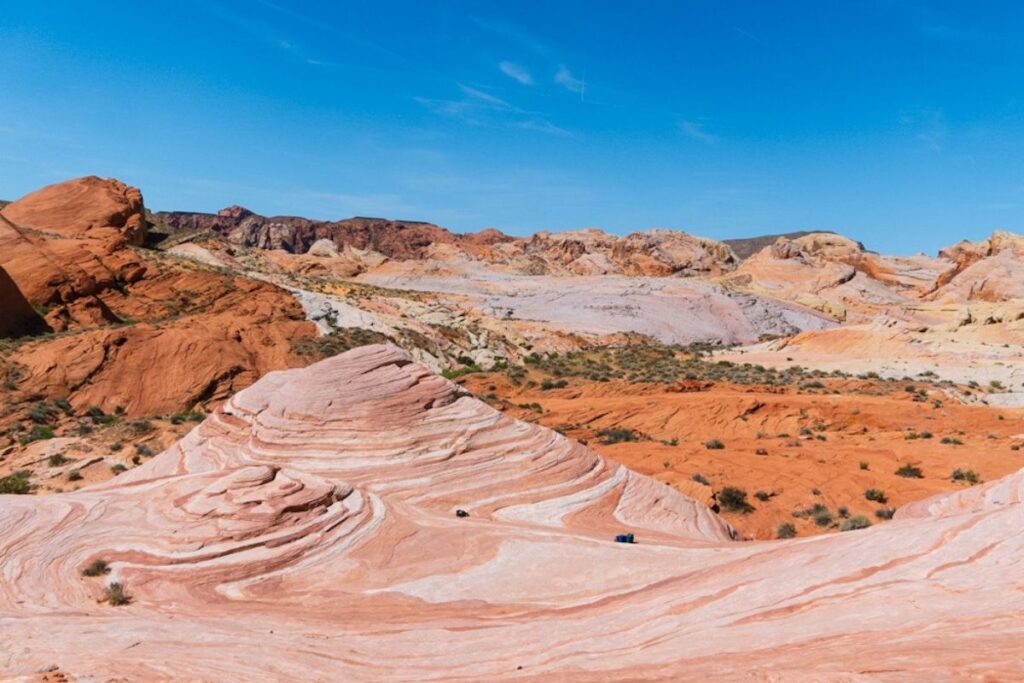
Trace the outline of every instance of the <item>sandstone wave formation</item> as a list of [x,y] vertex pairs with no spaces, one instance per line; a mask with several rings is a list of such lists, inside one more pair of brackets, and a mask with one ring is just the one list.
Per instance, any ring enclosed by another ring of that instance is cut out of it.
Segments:
[[[0,497],[0,554],[4,559],[0,591],[1,669],[17,677],[52,668],[81,680],[129,679],[244,680],[527,680],[665,679],[714,680],[1015,680],[1024,676],[1022,657],[1024,473],[903,508],[891,524],[833,536],[773,542],[734,542],[731,529],[706,507],[542,427],[517,421],[493,410],[390,346],[366,346],[303,369],[275,372],[237,394],[175,446],[109,484],[48,497]],[[620,533],[634,533],[637,544],[613,542]],[[115,581],[127,597],[110,600]]]

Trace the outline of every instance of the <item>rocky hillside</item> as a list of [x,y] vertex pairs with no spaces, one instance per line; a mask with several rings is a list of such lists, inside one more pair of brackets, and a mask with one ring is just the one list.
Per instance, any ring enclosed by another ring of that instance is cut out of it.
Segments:
[[747,238],[738,238],[721,240],[724,244],[728,245],[739,260],[744,260],[759,252],[764,248],[769,247],[780,239],[793,240],[816,233],[835,234],[830,231],[795,231],[786,233],[770,234]]
[[[145,239],[146,224],[141,192],[117,181],[88,177],[46,187],[6,206],[0,216],[0,267],[9,277],[2,294],[17,315],[4,318],[4,334],[9,338],[0,361],[8,380],[1,390],[8,407],[33,397],[67,399],[75,412],[94,407],[110,413],[117,408],[132,416],[190,410],[208,401],[222,400],[270,370],[300,364],[291,347],[292,341],[315,335],[315,326],[305,321],[300,305],[287,292],[266,283],[167,260],[158,253],[139,248]],[[0,426],[17,416],[8,411]],[[34,307],[30,316],[24,302]]]
[[650,230],[619,237],[594,228],[560,233],[540,232],[528,238],[510,237],[493,228],[477,233],[457,234],[430,223],[357,217],[336,221],[319,221],[295,217],[265,217],[234,205],[215,214],[179,212],[160,212],[152,214],[153,223],[179,240],[206,234],[218,235],[234,245],[280,250],[297,254],[330,251],[332,243],[336,253],[371,252],[371,262],[377,255],[399,260],[473,258],[490,265],[529,275],[575,274],[580,275],[614,274],[637,275],[716,275],[734,269],[738,259],[724,243],[670,230]]
[[342,248],[348,246],[363,250],[372,250],[390,258],[405,259],[423,258],[432,245],[453,244],[472,252],[483,247],[512,239],[496,230],[488,230],[477,234],[459,235],[427,222],[415,221],[400,221],[377,218],[356,217],[337,221],[319,221],[305,218],[284,216],[265,217],[238,206],[232,206],[213,214],[181,212],[155,212],[150,219],[174,233],[212,232],[235,244],[266,249],[279,249],[298,254],[307,253],[318,241],[327,240]]

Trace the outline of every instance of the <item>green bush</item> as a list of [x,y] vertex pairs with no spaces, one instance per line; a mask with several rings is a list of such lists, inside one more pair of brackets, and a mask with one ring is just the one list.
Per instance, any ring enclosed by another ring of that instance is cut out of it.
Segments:
[[708,441],[704,444],[706,449],[716,450],[725,449],[725,444],[721,440],[717,439],[713,439]]
[[923,478],[923,472],[919,467],[908,464],[903,465],[895,471],[896,475],[907,478]]
[[89,577],[95,577],[109,573],[110,569],[108,563],[102,559],[96,559],[82,570],[82,575]]
[[830,511],[827,508],[814,513],[812,517],[815,524],[820,527],[828,527],[835,521]]
[[597,435],[601,437],[601,444],[608,445],[624,442],[633,442],[642,440],[642,436],[638,433],[631,429],[620,427],[615,427],[611,428],[604,428],[597,431]]
[[26,494],[30,493],[32,487],[28,477],[25,473],[20,472],[1,478],[0,479],[0,494]]
[[46,440],[54,438],[54,431],[49,425],[41,424],[35,424],[30,431],[28,435],[24,436],[19,439],[19,444],[24,445],[41,440]]
[[748,513],[754,509],[746,500],[747,494],[744,490],[736,487],[726,486],[717,494],[717,500],[722,509],[731,512],[737,512]]
[[867,517],[863,515],[855,515],[843,521],[840,526],[840,531],[849,531],[863,529],[871,526],[871,524]]
[[951,474],[951,479],[954,481],[962,481],[973,485],[980,482],[980,478],[976,472],[970,469],[965,470],[957,467]]
[[108,603],[112,606],[121,606],[129,604],[132,598],[125,592],[123,585],[118,582],[113,582],[105,588],[102,601]]
[[792,524],[787,522],[780,524],[777,528],[777,537],[780,539],[786,539],[795,537],[797,532],[795,526]]
[[875,510],[875,516],[880,519],[887,520],[892,518],[895,512],[895,508],[880,508]]
[[864,495],[867,500],[882,503],[887,502],[887,498],[883,490],[872,488],[865,489]]
[[705,485],[710,486],[710,482],[705,476],[700,473],[696,473],[692,475],[691,480],[698,483]]

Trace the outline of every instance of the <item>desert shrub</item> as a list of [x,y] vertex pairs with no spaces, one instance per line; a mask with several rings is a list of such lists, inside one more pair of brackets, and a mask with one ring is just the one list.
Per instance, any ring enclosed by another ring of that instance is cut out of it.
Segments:
[[83,477],[78,469],[73,469],[68,472],[67,477],[68,481],[80,481]]
[[624,442],[633,442],[642,440],[642,436],[633,430],[628,428],[618,427],[604,428],[597,431],[597,435],[601,437],[601,443],[607,445]]
[[135,444],[135,449],[137,454],[142,456],[149,457],[153,456],[154,454],[153,450],[146,444]]
[[4,477],[0,478],[0,494],[27,494],[31,492],[31,484],[28,477],[25,473],[20,472]]
[[154,425],[147,419],[140,418],[130,421],[127,426],[136,434],[145,434],[151,432],[155,429]]
[[780,524],[777,528],[777,537],[780,539],[786,539],[796,537],[796,527],[792,524],[787,522]]
[[700,473],[696,473],[692,475],[691,480],[698,483],[705,485],[710,486],[710,482],[705,476]]
[[886,495],[883,490],[872,488],[865,489],[864,495],[867,500],[885,504],[884,503],[888,501]]
[[836,512],[839,517],[844,519],[850,517],[848,508],[844,506],[841,506],[837,508]]
[[830,511],[826,508],[816,512],[811,516],[815,524],[820,527],[826,527],[831,525],[834,520]]
[[188,412],[184,412],[175,414],[170,417],[171,424],[179,425],[185,423],[186,421],[199,422],[203,420],[205,416],[202,412],[197,412],[192,411]]
[[87,415],[95,424],[112,424],[117,421],[117,417],[112,415],[106,415],[102,409],[97,406],[92,406],[87,409]]
[[68,458],[59,453],[49,456],[48,461],[48,465],[52,467],[56,467],[64,464],[68,462]]
[[747,513],[753,510],[752,506],[746,501],[747,493],[742,489],[730,486],[726,486],[717,494],[717,500],[722,509],[727,511]]
[[770,494],[762,490],[758,490],[760,491],[755,492],[754,497],[763,502],[767,501],[771,498]]
[[27,417],[33,422],[39,424],[44,424],[49,423],[59,410],[42,401],[29,408],[26,412]]
[[111,582],[104,590],[102,601],[108,603],[112,606],[121,606],[129,604],[132,598],[125,592],[123,585],[118,582]]
[[867,517],[863,515],[855,515],[843,521],[840,525],[840,531],[849,531],[863,529],[871,526],[871,523]]
[[41,440],[46,440],[54,438],[54,431],[49,425],[41,424],[34,424],[28,435],[20,437],[19,442],[23,445]]
[[328,335],[312,338],[306,338],[293,342],[292,348],[299,356],[307,356],[320,359],[334,356],[355,347],[391,341],[389,337],[381,333],[367,329],[352,327],[339,327],[332,330]]
[[717,439],[711,439],[704,444],[707,449],[716,450],[725,449],[725,444],[721,440]]
[[865,471],[869,470],[870,465],[868,461],[860,461],[859,466],[860,469]]
[[923,472],[919,467],[908,464],[904,464],[894,472],[896,475],[907,478],[923,478]]
[[115,476],[127,470],[127,467],[121,463],[117,463],[110,467],[112,472]]
[[110,569],[108,563],[102,559],[96,559],[82,570],[82,575],[89,577],[95,577],[109,573]]
[[53,400],[53,404],[59,409],[69,416],[73,414],[73,408],[70,402],[67,398],[63,397],[59,397]]
[[478,372],[482,372],[482,370],[479,366],[474,365],[470,366],[466,366],[458,368],[444,368],[441,373],[446,379],[453,380],[466,375]]
[[948,445],[963,445],[963,441],[956,437],[952,437],[946,436],[948,437],[943,437],[940,441],[941,444]]
[[561,388],[565,388],[568,384],[567,380],[561,379],[555,381],[545,378],[541,383],[540,388],[545,391],[553,389]]
[[887,520],[892,518],[895,512],[895,508],[878,508],[875,512],[875,516],[880,519]]
[[980,478],[976,472],[970,469],[966,469],[956,468],[951,475],[951,479],[954,481],[959,481],[971,484],[976,484],[980,482]]

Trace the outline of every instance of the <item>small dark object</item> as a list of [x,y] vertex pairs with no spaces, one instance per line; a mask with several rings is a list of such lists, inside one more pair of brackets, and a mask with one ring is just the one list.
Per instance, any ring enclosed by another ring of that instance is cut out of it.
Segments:
[[469,512],[463,509],[457,509],[456,514],[456,516],[462,518],[469,517]]
[[109,573],[110,569],[108,563],[102,559],[97,559],[82,570],[82,575],[90,577],[97,577]]
[[627,543],[631,544],[635,543],[634,534],[630,533],[628,534],[618,534],[615,538],[615,542],[620,543]]

